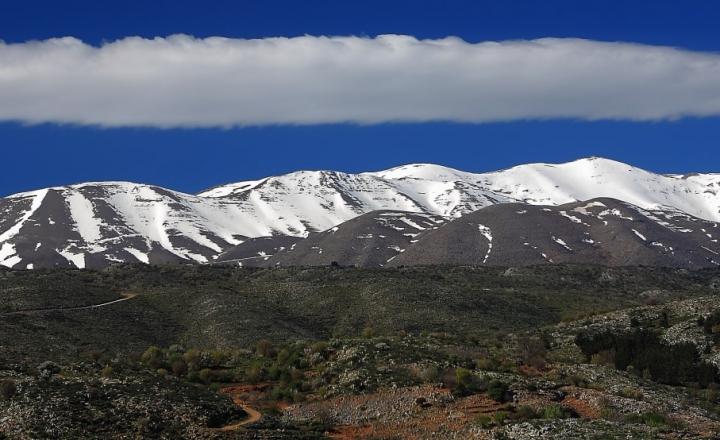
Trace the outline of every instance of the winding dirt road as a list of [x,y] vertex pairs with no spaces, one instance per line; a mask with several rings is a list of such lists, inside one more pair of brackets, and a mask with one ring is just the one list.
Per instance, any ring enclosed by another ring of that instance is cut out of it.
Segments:
[[103,303],[72,307],[49,308],[31,309],[14,311],[12,312],[0,313],[0,316],[9,316],[18,315],[35,314],[62,311],[71,311],[95,309],[108,306],[133,299],[137,296],[137,294],[131,293],[122,293],[121,298]]
[[225,427],[220,428],[221,431],[233,431],[256,422],[262,418],[262,414],[247,403],[241,396],[246,392],[246,387],[242,386],[231,386],[220,389],[220,392],[230,396],[235,404],[237,406],[244,410],[249,415],[246,419],[240,422],[224,426]]

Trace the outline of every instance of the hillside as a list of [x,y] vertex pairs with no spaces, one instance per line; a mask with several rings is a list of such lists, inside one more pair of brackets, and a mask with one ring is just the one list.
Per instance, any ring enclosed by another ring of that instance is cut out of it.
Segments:
[[533,265],[557,263],[581,263],[611,266],[637,265],[694,268],[720,266],[720,230],[715,223],[696,218],[680,212],[664,211],[648,211],[614,199],[602,198],[552,207],[518,204],[505,204],[488,207],[466,215],[422,236],[404,252],[387,264],[391,266],[448,264],[453,265]]
[[202,265],[151,266],[136,264],[102,270],[0,271],[0,436],[11,439],[127,437],[154,438],[312,439],[354,437],[397,438],[624,438],[711,439],[720,427],[718,341],[720,271],[637,267],[612,268],[582,265],[559,265],[516,268],[482,267],[422,267],[375,270],[328,267],[265,269]]

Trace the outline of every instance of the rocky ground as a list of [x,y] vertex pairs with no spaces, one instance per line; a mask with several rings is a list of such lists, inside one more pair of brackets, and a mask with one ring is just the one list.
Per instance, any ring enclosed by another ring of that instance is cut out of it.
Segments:
[[0,401],[0,431],[6,438],[19,439],[50,438],[216,438],[216,430],[235,420],[242,419],[247,415],[228,399],[205,388],[185,384],[141,371],[126,371],[116,374],[108,367],[86,364],[63,366],[48,362],[33,371],[0,370],[0,382],[14,384],[15,390],[12,394],[8,393]]

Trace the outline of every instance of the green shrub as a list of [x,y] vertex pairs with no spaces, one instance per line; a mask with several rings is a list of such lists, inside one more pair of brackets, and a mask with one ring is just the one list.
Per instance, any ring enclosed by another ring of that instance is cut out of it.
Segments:
[[654,412],[645,412],[647,413],[629,415],[625,417],[625,421],[629,423],[642,423],[652,427],[660,427],[668,425],[668,420],[666,416],[662,414]]
[[313,344],[310,349],[311,353],[318,353],[324,356],[325,356],[326,353],[328,349],[328,343],[323,341],[320,341]]
[[365,327],[362,332],[362,337],[366,339],[370,339],[374,337],[375,336],[375,332],[373,328],[368,326],[369,327]]
[[[576,336],[575,342],[580,347],[587,358],[598,363],[613,362],[615,368],[637,374],[642,374],[651,379],[658,382],[671,385],[678,385],[696,382],[703,386],[716,381],[720,378],[716,368],[701,360],[700,354],[694,344],[688,342],[669,345],[663,342],[657,329],[636,328],[630,333],[616,334],[610,331],[601,334],[581,333]],[[609,357],[610,352],[615,355]],[[704,324],[709,320],[705,319]]]
[[561,419],[569,417],[570,413],[566,408],[558,404],[551,404],[542,409],[542,418],[547,419]]
[[257,383],[263,379],[263,369],[259,366],[253,365],[248,367],[245,371],[244,375],[246,380],[251,383]]
[[421,381],[425,383],[437,383],[440,377],[440,372],[436,365],[431,365],[426,367],[419,371],[418,376]]
[[155,346],[151,346],[142,354],[141,358],[141,362],[149,366],[149,367],[157,369],[162,367],[164,359],[164,355],[161,349]]
[[513,413],[513,418],[519,420],[530,420],[534,419],[539,418],[538,413],[531,406],[523,405],[516,408],[514,415]]
[[453,390],[454,394],[462,396],[472,394],[479,390],[479,382],[477,377],[470,370],[463,368],[457,368],[455,371],[455,382]]
[[622,397],[628,398],[636,400],[643,400],[644,396],[641,390],[632,388],[633,387],[625,387],[620,390],[619,395]]
[[188,369],[192,370],[196,370],[199,365],[201,357],[201,353],[196,349],[192,349],[185,352],[182,356],[183,360],[187,363]]
[[224,364],[228,358],[227,354],[221,350],[213,350],[210,354],[210,359],[212,363],[212,366],[216,366],[214,367],[220,366]]
[[286,348],[279,351],[276,358],[279,365],[284,365],[288,364],[291,359],[291,352]]
[[488,396],[494,400],[498,402],[506,402],[509,390],[508,385],[500,380],[493,380],[488,384],[487,391]]
[[643,419],[646,425],[654,427],[658,427],[663,426],[667,424],[667,420],[665,416],[661,414],[653,412],[648,412],[643,415]]
[[200,370],[198,374],[198,376],[199,380],[207,384],[209,384],[212,380],[212,372],[209,368],[205,368],[201,370]]
[[112,376],[113,372],[113,368],[109,365],[106,365],[101,371],[101,377],[105,378],[109,378]]
[[480,414],[475,418],[474,423],[480,427],[484,429],[486,429],[492,427],[493,423],[491,417],[485,414]]
[[493,419],[495,423],[499,426],[502,426],[509,417],[509,413],[505,411],[499,411],[494,414]]
[[497,369],[497,362],[492,358],[488,356],[484,356],[479,358],[475,362],[476,368],[482,370],[492,371]]

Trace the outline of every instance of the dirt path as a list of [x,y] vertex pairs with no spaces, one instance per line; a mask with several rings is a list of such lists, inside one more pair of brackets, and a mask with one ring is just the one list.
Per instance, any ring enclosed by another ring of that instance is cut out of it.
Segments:
[[249,415],[246,419],[240,422],[225,426],[219,429],[222,431],[233,431],[256,422],[262,418],[262,414],[254,408],[249,405],[242,397],[247,391],[247,387],[243,386],[231,386],[220,389],[220,392],[230,396],[235,404],[237,406],[244,410]]
[[130,300],[136,297],[138,294],[130,293],[122,293],[121,298],[103,303],[83,306],[70,307],[52,308],[29,309],[10,312],[0,314],[0,316],[6,316],[19,315],[32,314],[45,313],[59,311],[69,311],[86,310],[104,307]]

